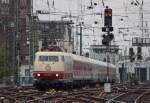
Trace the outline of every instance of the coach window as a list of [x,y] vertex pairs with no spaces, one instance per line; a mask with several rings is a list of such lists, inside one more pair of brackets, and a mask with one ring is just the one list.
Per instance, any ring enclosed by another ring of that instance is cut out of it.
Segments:
[[48,56],[39,56],[39,61],[48,61]]
[[59,60],[58,56],[49,56],[49,61],[56,62],[60,61]]

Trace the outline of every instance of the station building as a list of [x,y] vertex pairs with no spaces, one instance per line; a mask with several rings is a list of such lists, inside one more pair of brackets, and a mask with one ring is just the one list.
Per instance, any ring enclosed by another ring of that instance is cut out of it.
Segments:
[[107,59],[107,55],[109,55],[109,60],[108,61],[114,64],[116,64],[119,59],[118,52],[119,54],[119,46],[115,45],[111,45],[110,49],[109,50],[109,54],[108,54],[106,46],[102,45],[91,45],[90,47],[90,51],[89,55],[90,53],[90,58],[102,61],[105,61],[106,63]]

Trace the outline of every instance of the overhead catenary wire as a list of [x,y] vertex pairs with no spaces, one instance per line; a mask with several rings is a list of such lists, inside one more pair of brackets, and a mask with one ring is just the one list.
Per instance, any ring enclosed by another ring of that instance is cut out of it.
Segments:
[[[72,9],[72,3],[73,5],[72,0],[69,1],[69,0],[62,1],[64,2],[68,2],[70,3],[65,3],[67,9],[66,10],[58,8],[58,0],[48,0],[49,2],[49,8],[51,8],[50,16],[51,15],[57,15],[61,17],[66,17],[70,19],[68,20],[72,19],[76,23],[82,22],[83,21],[85,23],[89,22],[90,24],[97,20],[98,21],[100,21],[101,25],[98,26],[101,27],[103,26],[102,20],[103,22],[103,8],[104,10],[106,3],[107,5],[107,1],[103,0],[84,0],[78,0],[74,1],[74,4],[76,3],[77,6],[76,9]],[[132,0],[125,0],[122,2],[124,9],[125,10],[119,9],[113,9],[113,18],[115,18],[115,22],[116,22],[114,26],[117,26],[114,28],[125,27],[135,27],[133,28],[129,28],[129,32],[127,33],[131,34],[136,31],[138,30],[138,23],[140,20],[139,18],[138,20],[139,10],[137,6],[135,6],[131,5]],[[87,9],[87,6],[93,5],[96,1],[97,5],[96,7],[95,5],[93,9]],[[144,14],[149,16],[150,13],[149,12],[147,9],[143,9]],[[99,33],[97,33],[98,28],[96,29],[95,27],[95,33],[96,35],[100,35],[102,33],[100,29],[99,28]],[[39,0],[41,1],[46,4],[47,0]],[[121,22],[125,25],[124,26],[120,24],[117,22]],[[120,21],[121,18],[123,18],[123,21]],[[91,20],[89,20],[85,18],[89,18]],[[110,1],[110,3],[112,2],[113,4],[113,1]],[[67,12],[65,13],[60,13],[62,12]],[[118,31],[116,30],[116,28],[114,32]],[[150,21],[148,20],[147,20],[148,22]],[[89,32],[92,33],[92,32],[93,31]],[[124,31],[122,32],[127,32],[125,31]],[[117,34],[118,33],[114,34],[117,35]],[[103,4],[104,2],[104,6]],[[70,14],[70,18],[69,16]],[[79,19],[80,17],[80,21]],[[134,19],[133,21],[133,17]],[[84,25],[83,26],[84,28]]]

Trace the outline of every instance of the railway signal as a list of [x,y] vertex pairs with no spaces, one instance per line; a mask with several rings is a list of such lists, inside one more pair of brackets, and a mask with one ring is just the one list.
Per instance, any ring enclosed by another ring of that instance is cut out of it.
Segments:
[[135,54],[133,48],[129,48],[129,56],[130,62],[133,62],[135,59]]
[[114,35],[115,34],[112,33],[108,34],[109,43],[110,42],[114,39]]
[[113,31],[112,22],[112,9],[110,7],[109,9],[107,5],[104,11],[104,27],[102,27],[102,32],[108,32]]
[[104,26],[108,27],[112,27],[112,9],[108,8],[108,5],[105,9],[104,14]]
[[108,46],[109,45],[108,36],[104,34],[102,37],[103,37],[102,42],[102,44]]
[[137,60],[142,60],[142,47],[138,46],[140,47],[137,47]]
[[[112,23],[112,9],[108,8],[108,7],[107,5],[104,11],[104,27],[102,27],[102,32],[107,32],[107,35],[103,35],[102,44],[106,46],[108,52],[107,55],[107,60],[106,58],[107,62],[107,82],[104,86],[105,90],[105,92],[110,92],[111,91],[110,88],[111,86],[109,82],[109,69],[108,65],[109,53],[109,47],[111,46],[111,42],[114,38],[114,34],[110,32],[114,31],[113,30]],[[107,91],[108,90],[110,91]]]
[[114,38],[114,34],[109,32],[113,31],[112,22],[112,9],[108,8],[108,7],[107,5],[104,11],[104,27],[102,27],[102,32],[107,32],[107,35],[103,35],[102,44],[107,46],[107,47],[111,46],[109,45],[110,43]]
[[105,35],[103,35],[102,44],[108,46],[109,46],[110,42],[113,40],[114,36],[115,35],[111,33],[107,35],[103,34]]

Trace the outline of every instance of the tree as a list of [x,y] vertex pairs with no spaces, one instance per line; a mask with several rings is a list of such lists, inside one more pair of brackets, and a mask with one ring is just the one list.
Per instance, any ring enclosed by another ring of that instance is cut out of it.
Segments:
[[9,76],[13,73],[11,68],[9,66],[8,57],[9,59],[8,52],[9,52],[8,49],[7,49],[5,44],[0,44],[0,77]]
[[139,78],[139,77],[134,74],[130,77],[130,85],[135,85],[139,84],[140,79]]

